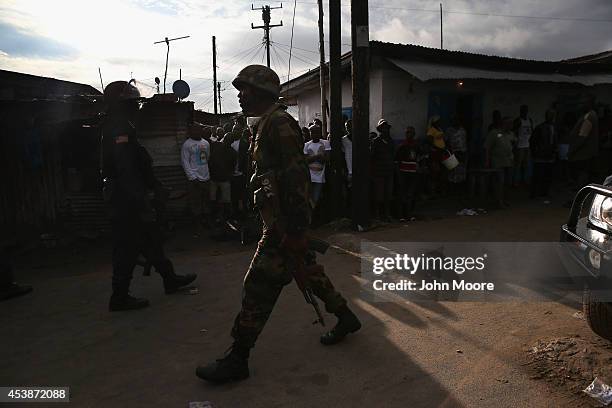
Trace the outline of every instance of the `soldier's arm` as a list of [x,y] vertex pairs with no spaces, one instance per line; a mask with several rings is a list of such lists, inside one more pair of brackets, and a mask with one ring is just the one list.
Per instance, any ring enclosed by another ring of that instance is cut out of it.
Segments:
[[311,213],[309,192],[310,182],[310,174],[304,156],[302,147],[299,141],[300,129],[289,117],[279,117],[271,127],[273,133],[273,140],[277,141],[280,155],[280,165],[277,171],[277,178],[281,211],[286,218],[286,231],[291,234],[306,230],[309,226]]
[[119,142],[116,141],[113,149],[115,165],[115,176],[114,180],[116,184],[117,188],[126,199],[132,208],[140,208],[144,205],[145,191],[145,187],[143,177],[137,163],[138,159],[134,154],[134,150],[130,144],[119,139]]

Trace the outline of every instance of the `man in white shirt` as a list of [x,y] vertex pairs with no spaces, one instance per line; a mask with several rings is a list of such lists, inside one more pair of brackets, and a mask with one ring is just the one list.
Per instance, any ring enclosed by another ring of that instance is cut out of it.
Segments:
[[347,180],[349,189],[352,183],[352,122],[350,119],[346,121],[345,126],[346,134],[342,138],[342,148],[344,153],[347,170]]
[[527,183],[528,179],[528,171],[530,159],[530,139],[534,129],[533,120],[528,115],[528,106],[523,104],[520,108],[520,116],[515,119],[513,128],[517,141],[514,157],[515,161],[514,166],[514,185],[517,186],[521,182]]
[[331,150],[331,146],[328,140],[321,139],[322,133],[321,127],[315,124],[310,126],[311,140],[304,145],[304,153],[309,167],[311,180],[311,199],[313,207],[316,207],[320,197],[325,180],[325,165],[329,158],[329,153]]
[[181,150],[181,160],[184,171],[189,183],[189,192],[191,211],[194,218],[194,223],[195,229],[194,236],[199,236],[202,227],[203,217],[208,213],[209,185],[210,176],[208,164],[210,157],[210,144],[206,139],[210,138],[211,134],[211,128],[195,123],[188,128],[188,137],[184,143]]

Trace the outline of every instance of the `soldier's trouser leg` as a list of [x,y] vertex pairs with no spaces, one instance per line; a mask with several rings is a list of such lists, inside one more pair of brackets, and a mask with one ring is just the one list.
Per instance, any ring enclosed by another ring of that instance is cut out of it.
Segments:
[[158,224],[154,222],[144,223],[140,226],[143,232],[140,251],[149,263],[151,263],[162,276],[173,273],[173,266],[171,262],[165,255],[163,247],[163,234]]
[[231,333],[238,347],[245,349],[249,349],[253,347],[259,335],[263,329],[284,286],[291,282],[292,276],[285,266],[285,263],[277,242],[273,241],[264,235],[259,244],[244,279],[241,310],[236,317]]
[[14,276],[13,278],[12,268],[7,255],[3,253],[3,251],[0,247],[0,290],[10,287],[13,283]]
[[[346,300],[343,297],[334,287],[328,276],[322,271],[308,275],[308,279],[309,283],[315,295],[324,302],[326,311],[330,313],[336,313],[341,308],[347,304]],[[316,254],[310,250],[306,256],[306,265],[312,265],[316,263]]]
[[[244,280],[242,300],[242,308],[236,318],[232,331],[232,336],[241,348],[252,348],[266,323],[281,292],[283,287],[293,280],[293,276],[287,267],[278,243],[264,236],[260,242]],[[346,305],[346,301],[334,288],[332,283],[324,272],[309,275],[309,282],[315,295],[323,301],[328,312],[334,313],[339,309]],[[309,252],[306,257],[306,263],[311,265],[317,261],[314,252]]]
[[113,220],[113,272],[112,281],[113,295],[118,296],[124,296],[128,294],[129,288],[137,258],[140,251],[142,236],[142,232],[138,222],[125,218]]

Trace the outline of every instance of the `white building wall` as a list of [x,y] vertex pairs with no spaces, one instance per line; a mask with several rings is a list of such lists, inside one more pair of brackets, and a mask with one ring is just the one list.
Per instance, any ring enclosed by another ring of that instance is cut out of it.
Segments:
[[[423,82],[398,69],[383,67],[372,70],[370,78],[370,130],[374,131],[379,118],[384,118],[392,125],[391,134],[394,139],[401,140],[408,125],[414,126],[418,136],[424,136],[426,132],[430,92],[444,92],[482,95],[482,112],[474,112],[476,122],[484,136],[494,110],[499,110],[503,116],[517,117],[521,104],[527,104],[535,125],[543,121],[546,109],[552,107],[553,103],[561,99],[576,99],[581,95],[594,94],[601,103],[612,104],[612,85],[602,85],[594,87],[581,87],[564,84],[491,80],[465,80],[463,86],[459,88],[456,80],[435,80]],[[304,126],[320,115],[320,91],[316,88],[302,93],[297,97],[300,126]],[[342,107],[348,107],[352,105],[351,81],[345,78],[342,85]]]
[[428,118],[429,98],[430,92],[444,92],[482,95],[482,112],[474,112],[474,120],[479,126],[483,136],[491,121],[493,110],[499,110],[503,116],[518,117],[521,104],[529,105],[529,115],[536,125],[544,120],[546,110],[558,101],[581,100],[585,95],[594,94],[599,102],[612,105],[612,85],[602,85],[594,87],[584,87],[573,85],[549,83],[488,80],[465,80],[462,87],[458,87],[456,80],[436,80],[422,82],[403,71],[389,68],[382,70],[383,75],[382,116],[392,125],[391,134],[394,139],[402,139],[407,125],[415,126],[417,136],[425,136]]
[[414,126],[417,135],[424,136],[426,133],[429,85],[413,78],[405,72],[391,69],[384,69],[383,72],[384,79],[382,89],[382,107],[381,116],[391,124],[391,134],[392,138],[399,140],[403,139],[405,130],[407,126]]
[[[298,121],[301,127],[306,125],[316,118],[320,118],[321,107],[320,94],[319,88],[314,88],[303,92],[297,96],[298,112]],[[370,129],[374,132],[376,124],[380,118],[382,113],[382,74],[381,70],[372,70],[370,78]],[[350,108],[352,105],[352,87],[351,80],[347,78],[342,83],[342,108]],[[329,99],[329,90],[328,92],[328,101]]]

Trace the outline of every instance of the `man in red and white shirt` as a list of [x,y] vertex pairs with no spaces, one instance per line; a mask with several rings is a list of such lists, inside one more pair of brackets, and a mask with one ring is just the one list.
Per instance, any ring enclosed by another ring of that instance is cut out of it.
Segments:
[[395,160],[399,175],[399,189],[400,201],[402,205],[401,221],[405,221],[410,219],[415,205],[418,182],[418,148],[415,139],[415,129],[411,126],[407,126],[405,133],[405,140],[399,145],[395,155]]

